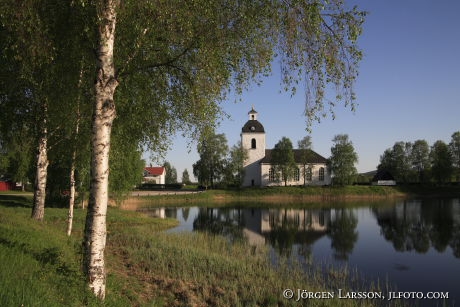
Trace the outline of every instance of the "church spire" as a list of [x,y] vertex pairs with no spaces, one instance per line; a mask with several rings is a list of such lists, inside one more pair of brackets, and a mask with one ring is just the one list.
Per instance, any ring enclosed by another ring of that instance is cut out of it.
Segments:
[[255,112],[254,105],[252,105],[252,109],[248,112],[249,118],[249,120],[257,120],[257,114],[258,114],[256,110]]

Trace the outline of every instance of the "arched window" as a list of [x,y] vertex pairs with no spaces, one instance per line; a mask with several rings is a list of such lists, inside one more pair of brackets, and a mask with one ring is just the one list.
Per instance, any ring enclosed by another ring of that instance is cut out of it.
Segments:
[[275,171],[273,167],[269,169],[269,180],[270,182],[274,182],[275,180]]
[[252,149],[256,149],[256,140],[254,137],[251,141],[251,147]]
[[322,166],[319,170],[319,181],[324,181],[324,178],[325,172],[323,167]]
[[296,168],[294,172],[294,181],[299,181],[300,179],[300,169],[298,168]]

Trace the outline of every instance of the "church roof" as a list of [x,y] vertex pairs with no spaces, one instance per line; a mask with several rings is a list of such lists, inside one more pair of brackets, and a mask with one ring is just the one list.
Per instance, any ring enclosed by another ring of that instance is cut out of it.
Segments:
[[248,120],[245,124],[242,129],[242,132],[245,133],[252,132],[250,133],[256,132],[260,132],[265,133],[263,125],[258,121],[256,120]]
[[249,114],[257,114],[257,110],[256,112],[253,105],[252,108],[248,113]]
[[[308,163],[315,164],[325,164],[329,161],[328,160],[322,156],[312,150],[310,150]],[[273,150],[271,149],[266,149],[265,152],[265,157],[261,160],[260,164],[261,163],[271,164]],[[293,149],[295,162],[298,164],[302,164],[303,162],[302,160],[303,150],[297,149]]]

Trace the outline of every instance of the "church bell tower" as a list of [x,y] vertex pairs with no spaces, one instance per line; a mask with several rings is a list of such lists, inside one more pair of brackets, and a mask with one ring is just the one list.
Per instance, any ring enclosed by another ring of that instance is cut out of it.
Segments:
[[265,150],[266,144],[264,126],[257,120],[258,114],[253,107],[248,113],[249,119],[242,128],[241,141],[243,148],[247,150],[248,154],[248,157],[244,164],[245,172],[245,177],[243,182],[243,186],[261,186],[261,167],[260,162],[265,156]]

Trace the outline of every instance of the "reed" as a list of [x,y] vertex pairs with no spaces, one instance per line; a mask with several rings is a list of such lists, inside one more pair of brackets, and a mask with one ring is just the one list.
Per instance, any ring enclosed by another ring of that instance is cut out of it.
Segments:
[[[174,225],[175,221],[150,218],[139,213],[110,208],[108,215],[108,236],[106,253],[108,277],[107,286],[108,290],[105,302],[99,302],[86,289],[84,277],[81,271],[81,245],[86,211],[80,209],[75,211],[74,232],[70,238],[65,234],[67,209],[47,208],[43,223],[31,220],[28,199],[4,200],[0,194],[0,306],[298,306],[307,303],[283,298],[283,289],[305,289],[316,292],[352,289],[355,285],[350,270],[329,268],[325,269],[323,265],[311,266],[306,272],[300,263],[282,257],[277,266],[273,266],[265,246],[249,247],[242,242],[230,242],[226,238],[205,233],[167,234],[163,230]],[[375,306],[381,303],[376,300],[342,300],[335,299],[312,299],[307,302],[309,306]],[[377,288],[360,284],[360,292]]]

